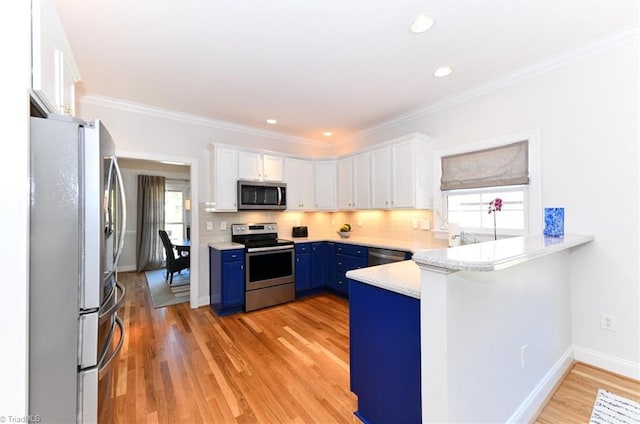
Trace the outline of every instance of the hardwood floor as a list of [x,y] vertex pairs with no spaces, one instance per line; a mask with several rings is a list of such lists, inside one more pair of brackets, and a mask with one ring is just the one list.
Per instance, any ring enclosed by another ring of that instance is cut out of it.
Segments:
[[631,400],[640,401],[640,382],[632,380],[580,363],[575,363],[566,375],[549,400],[535,422],[540,424],[575,423],[588,423],[590,419],[598,389],[603,389]]
[[[157,309],[153,308],[143,273],[121,273],[120,278],[127,288],[127,297],[120,315],[124,319],[127,336],[120,356],[113,366],[115,398],[114,423],[243,423],[360,423],[353,413],[357,406],[356,399],[349,389],[349,347],[348,304],[346,300],[330,295],[321,295],[262,310],[219,318],[207,306],[192,310],[187,303]],[[588,423],[598,387],[640,402],[640,383],[577,362],[567,374],[535,421],[540,424]]]
[[115,397],[114,422],[119,423],[316,423],[353,423],[356,399],[349,389],[348,312],[347,301],[331,295],[322,295],[245,314],[217,317],[207,306],[192,310],[187,303],[157,309],[153,309],[143,273],[120,273],[120,278],[127,289],[127,297],[120,315],[125,322],[126,336],[122,352],[114,365]]

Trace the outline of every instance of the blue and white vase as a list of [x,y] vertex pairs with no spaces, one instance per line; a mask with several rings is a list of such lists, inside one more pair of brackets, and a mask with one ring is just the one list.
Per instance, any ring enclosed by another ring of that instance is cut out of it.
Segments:
[[544,230],[543,234],[546,236],[558,237],[562,237],[564,234],[564,208],[544,208]]

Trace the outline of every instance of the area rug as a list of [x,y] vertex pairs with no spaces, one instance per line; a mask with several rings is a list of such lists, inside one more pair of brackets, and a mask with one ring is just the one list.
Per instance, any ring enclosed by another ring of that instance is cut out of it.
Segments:
[[149,288],[154,308],[158,308],[190,301],[190,285],[189,287],[190,277],[189,270],[184,270],[179,274],[174,274],[173,283],[170,287],[165,279],[166,269],[157,269],[159,270],[146,271],[145,274]]
[[590,424],[635,424],[640,423],[640,403],[634,401],[614,394],[599,388],[590,420]]

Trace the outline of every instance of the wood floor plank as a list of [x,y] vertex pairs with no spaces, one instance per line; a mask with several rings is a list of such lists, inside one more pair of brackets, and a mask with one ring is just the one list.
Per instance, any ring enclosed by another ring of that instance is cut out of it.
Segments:
[[119,314],[125,323],[126,337],[120,356],[113,364],[114,386],[114,423],[244,423],[251,424],[274,423],[352,423],[357,398],[349,390],[348,345],[348,305],[345,300],[331,295],[321,295],[266,309],[219,318],[207,307],[191,310],[188,303],[157,309],[153,308],[143,273],[120,273],[120,278],[127,289],[127,298]]
[[640,402],[640,382],[580,363],[574,363],[571,368],[537,417],[534,422],[544,424],[569,423],[584,423],[589,422],[595,400],[597,396],[598,389],[603,389],[613,393]]

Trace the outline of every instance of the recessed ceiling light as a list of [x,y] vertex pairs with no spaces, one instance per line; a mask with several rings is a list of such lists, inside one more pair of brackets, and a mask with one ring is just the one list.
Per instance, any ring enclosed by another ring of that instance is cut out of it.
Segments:
[[330,137],[333,136],[333,132],[329,131],[327,131],[322,134],[326,137]]
[[275,119],[274,119],[271,118],[266,120],[266,123],[273,125],[277,124],[278,121]]
[[411,23],[410,30],[414,33],[419,34],[427,31],[433,26],[434,22],[433,17],[426,15],[420,15]]
[[450,75],[453,71],[452,67],[446,66],[442,66],[435,70],[433,74],[434,76],[439,78],[444,77]]

